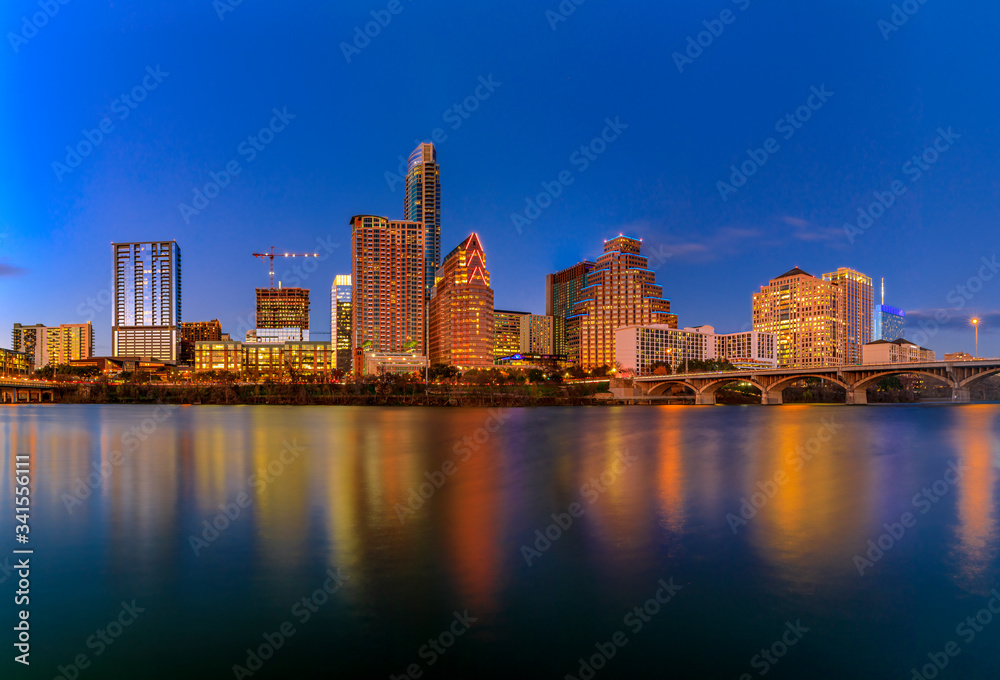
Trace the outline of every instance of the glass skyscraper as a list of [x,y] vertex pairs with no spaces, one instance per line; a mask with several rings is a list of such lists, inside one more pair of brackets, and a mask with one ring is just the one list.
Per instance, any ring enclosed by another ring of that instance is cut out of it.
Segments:
[[331,344],[335,352],[335,368],[347,373],[351,373],[353,362],[353,355],[351,339],[352,294],[353,288],[351,274],[336,275],[331,290]]
[[904,337],[905,313],[903,310],[887,305],[881,304],[875,306],[874,319],[874,340],[880,340],[893,341]]
[[114,286],[112,344],[112,356],[134,356],[174,363],[178,360],[180,337],[181,309],[181,253],[176,241],[113,243],[114,267]]
[[441,194],[439,168],[436,157],[436,149],[432,143],[422,143],[409,155],[405,187],[404,220],[423,223],[426,228],[424,251],[425,263],[425,295],[429,297],[430,291],[435,283],[436,270],[440,262],[440,238],[441,234],[440,211]]

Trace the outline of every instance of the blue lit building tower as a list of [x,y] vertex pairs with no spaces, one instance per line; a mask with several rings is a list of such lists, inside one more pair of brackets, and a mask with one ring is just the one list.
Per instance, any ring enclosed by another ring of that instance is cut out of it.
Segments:
[[440,209],[441,192],[439,168],[436,157],[436,149],[432,143],[420,143],[409,156],[405,185],[404,220],[423,223],[426,227],[424,252],[425,260],[425,296],[429,297],[431,289],[435,286],[436,271],[440,263],[440,238],[441,234]]
[[901,309],[890,306],[884,304],[884,277],[881,286],[881,304],[874,306],[874,340],[893,341],[904,337],[905,312]]

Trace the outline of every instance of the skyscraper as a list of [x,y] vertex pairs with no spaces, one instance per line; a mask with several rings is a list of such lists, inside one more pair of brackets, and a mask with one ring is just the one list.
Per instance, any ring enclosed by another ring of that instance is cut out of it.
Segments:
[[769,282],[753,295],[753,330],[774,334],[777,339],[777,366],[798,368],[826,366],[842,363],[838,353],[838,340],[840,336],[840,318],[837,311],[838,285],[831,281],[819,279],[796,267]]
[[494,310],[494,358],[499,359],[517,354],[553,355],[553,337],[554,317],[547,315],[536,315],[526,312],[503,310]]
[[546,315],[553,317],[553,353],[559,355],[567,355],[569,350],[566,326],[566,319],[571,313],[579,297],[580,292],[586,284],[586,276],[594,267],[594,263],[589,260],[585,260],[571,267],[546,276]]
[[331,290],[331,344],[335,352],[335,359],[334,368],[350,374],[353,364],[353,357],[351,331],[352,301],[352,279],[350,274],[336,275]]
[[824,280],[837,284],[837,313],[839,329],[837,340],[837,354],[842,365],[856,365],[862,363],[862,347],[872,341],[874,301],[872,279],[854,269],[841,267],[834,272],[824,274]]
[[440,212],[441,189],[439,168],[436,157],[436,149],[432,143],[420,143],[409,156],[405,183],[404,220],[423,223],[426,228],[424,252],[425,256],[425,291],[428,296],[435,283],[436,269],[440,262],[440,237],[441,233]]
[[873,341],[880,340],[893,341],[904,337],[905,331],[905,312],[901,309],[884,304],[884,279],[882,279],[881,287],[880,304],[875,306],[873,323],[874,327],[873,334]]
[[283,288],[279,284],[279,288],[256,288],[256,331],[253,338],[258,342],[309,341],[309,289],[295,287]]
[[353,294],[351,316],[352,349],[379,352],[414,352],[425,355],[425,257],[426,229],[423,223],[411,221],[395,221],[372,215],[356,215],[349,220],[352,227],[352,272]]
[[114,267],[114,286],[112,344],[112,356],[139,356],[172,363],[178,361],[181,315],[181,253],[176,241],[149,242],[113,243]]
[[490,276],[485,264],[484,252],[477,234],[473,233],[446,256],[440,266],[429,304],[429,358],[431,362],[457,366],[461,369],[492,367],[494,361],[493,353],[494,337],[494,293],[490,286]]
[[604,241],[604,251],[586,277],[586,285],[580,292],[572,312],[567,319],[567,341],[570,360],[587,369],[614,365],[616,359],[615,348],[615,330],[623,326],[661,324],[676,328],[678,318],[670,312],[670,302],[663,297],[662,287],[655,283],[655,272],[649,269],[647,258],[640,255],[642,241],[623,236]]

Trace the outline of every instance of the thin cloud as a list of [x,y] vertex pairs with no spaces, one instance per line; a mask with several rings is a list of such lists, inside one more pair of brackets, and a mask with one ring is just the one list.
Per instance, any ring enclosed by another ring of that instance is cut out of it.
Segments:
[[[918,325],[922,322],[928,327],[937,327],[945,330],[962,331],[972,331],[971,318],[975,317],[980,319],[980,333],[989,332],[996,332],[1000,327],[1000,311],[990,311],[974,314],[967,310],[943,309],[930,309],[906,310],[906,332],[910,333],[912,329],[923,327]],[[941,319],[945,319],[942,323]]]
[[24,274],[27,270],[17,267],[0,263],[0,277],[17,276]]

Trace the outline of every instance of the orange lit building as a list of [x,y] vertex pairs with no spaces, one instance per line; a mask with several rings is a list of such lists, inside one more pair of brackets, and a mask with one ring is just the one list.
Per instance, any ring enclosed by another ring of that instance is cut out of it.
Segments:
[[663,297],[662,287],[655,283],[655,272],[649,269],[647,258],[640,255],[642,241],[623,236],[604,241],[604,252],[586,276],[586,285],[580,290],[579,297],[566,321],[569,359],[585,369],[614,365],[616,359],[615,346],[615,329],[630,325],[664,325],[677,328],[677,317],[670,312],[670,302]]
[[473,233],[446,256],[440,266],[429,304],[429,362],[453,365],[463,369],[492,367],[494,362],[494,293],[490,286],[490,275],[486,269],[483,249],[477,234]]
[[221,322],[216,319],[211,321],[197,322],[181,322],[180,327],[181,346],[179,359],[181,363],[188,365],[193,364],[195,343],[201,341],[219,341],[222,339]]
[[[282,339],[308,340],[309,318],[309,289],[293,287],[283,289],[279,284],[279,288],[256,288],[256,329],[279,330],[293,329],[299,331],[298,337],[294,338],[282,336]],[[257,332],[256,336],[259,340],[264,334]]]
[[774,334],[777,339],[777,361],[779,367],[803,368],[842,364],[838,353],[838,345],[841,327],[837,309],[838,285],[832,281],[817,278],[796,267],[762,286],[760,292],[753,295],[753,330]]
[[[420,222],[390,220],[384,216],[358,215],[351,218],[352,234],[352,267],[353,299],[351,309],[352,349],[385,353],[410,352],[425,354],[425,226]],[[359,372],[357,362],[354,371]]]

